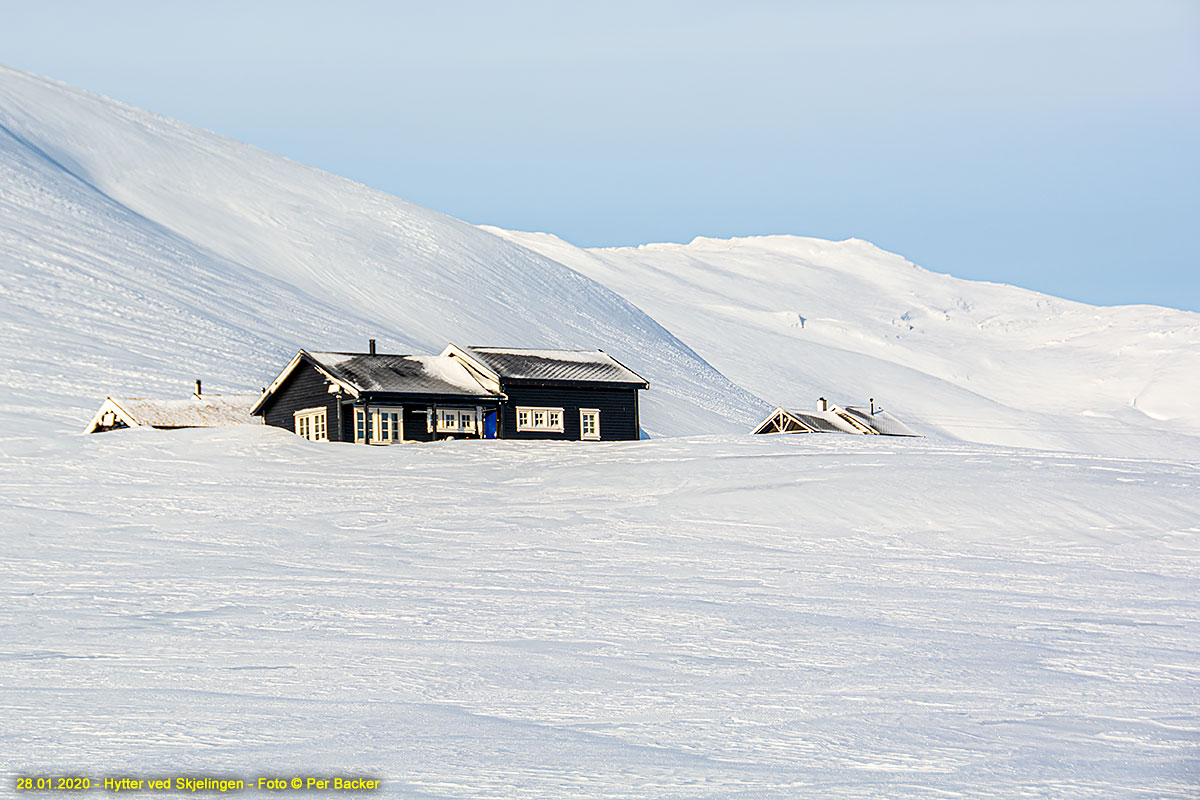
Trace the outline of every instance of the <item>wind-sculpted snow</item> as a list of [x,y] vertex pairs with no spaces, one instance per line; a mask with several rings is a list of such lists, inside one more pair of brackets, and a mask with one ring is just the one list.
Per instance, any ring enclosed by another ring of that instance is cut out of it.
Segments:
[[698,239],[687,245],[664,244],[584,251],[550,235],[507,232],[489,228],[593,277],[639,305],[734,381],[779,406],[813,408],[818,397],[864,405],[870,396],[922,431],[972,441],[1086,452],[1200,458],[1200,314],[1150,306],[1095,307],[1004,285],[968,281],[930,272],[861,240],[834,242],[794,236],[770,236],[728,240]]
[[[0,67],[0,265],[4,266],[0,374],[7,388],[0,405],[23,413],[42,406],[47,383],[54,386],[56,429],[77,428],[104,395],[182,394],[195,376],[215,390],[254,390],[270,380],[297,348],[361,351],[372,337],[388,352],[438,353],[447,343],[606,350],[647,377],[654,390],[645,396],[642,423],[651,434],[742,430],[761,415],[766,403],[728,381],[646,315],[611,291],[565,266],[471,226],[358,184],[195,128],[35,76]],[[36,426],[48,416],[28,413]]]
[[867,437],[708,437],[599,445],[458,442],[416,447],[370,448],[309,443],[272,428],[234,431],[136,431],[9,445],[0,469],[4,505],[0,520],[0,747],[6,769],[29,773],[269,775],[367,773],[384,778],[386,797],[473,798],[1195,798],[1200,760],[1200,471],[1193,465]]

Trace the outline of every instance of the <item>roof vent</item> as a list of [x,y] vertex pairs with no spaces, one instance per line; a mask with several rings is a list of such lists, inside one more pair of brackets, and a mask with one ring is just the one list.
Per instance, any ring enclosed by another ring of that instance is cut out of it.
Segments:
[[195,393],[196,397],[201,397],[202,393],[201,379],[195,379]]
[[373,338],[369,340],[369,355],[376,355],[376,340]]
[[827,399],[821,396],[818,400],[819,406],[819,410],[823,411],[827,411]]

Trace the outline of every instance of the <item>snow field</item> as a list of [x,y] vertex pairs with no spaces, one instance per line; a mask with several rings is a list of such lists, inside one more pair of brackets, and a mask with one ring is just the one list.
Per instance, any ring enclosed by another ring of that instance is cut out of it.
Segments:
[[78,768],[136,773],[190,770],[241,776],[298,771],[372,773],[385,778],[388,797],[1193,797],[1200,744],[1196,681],[1200,670],[1200,465],[859,437],[707,437],[600,445],[460,442],[384,449],[307,443],[280,431],[250,428],[233,431],[128,431],[89,437],[5,441],[0,673],[0,750],[26,773]]

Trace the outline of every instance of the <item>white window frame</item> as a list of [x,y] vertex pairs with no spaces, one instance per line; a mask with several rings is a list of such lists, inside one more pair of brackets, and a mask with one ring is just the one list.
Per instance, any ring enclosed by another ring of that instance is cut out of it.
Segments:
[[294,411],[294,429],[296,434],[311,441],[328,441],[328,413],[326,407],[313,407]]
[[[601,438],[600,429],[600,409],[580,408],[580,440],[598,441]],[[586,433],[585,419],[588,415],[594,417],[595,428],[594,432],[590,434]]]
[[[360,407],[354,408],[355,442],[376,445],[388,445],[404,441],[404,429],[403,406],[371,405],[366,408]],[[386,427],[389,436],[384,439],[383,432]]]
[[[476,408],[448,407],[438,407],[436,426],[439,433],[475,434],[479,432],[479,422]],[[449,415],[454,415],[454,423],[450,424],[447,420]]]
[[[516,411],[516,423],[517,431],[544,432],[555,432],[560,433],[564,431],[564,422],[565,414],[563,408],[547,407],[527,407],[517,406]],[[557,415],[557,425],[549,422],[551,415]],[[541,423],[537,422],[539,413],[541,417]],[[525,422],[521,422],[524,414]]]

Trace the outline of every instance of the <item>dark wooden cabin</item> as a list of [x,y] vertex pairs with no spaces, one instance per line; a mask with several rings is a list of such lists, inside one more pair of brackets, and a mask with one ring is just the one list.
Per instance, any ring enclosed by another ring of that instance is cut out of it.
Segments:
[[650,388],[646,380],[601,350],[582,351],[484,347],[461,347],[451,344],[441,354],[458,359],[481,383],[504,396],[499,411],[499,437],[512,439],[631,440],[640,438],[639,391]]
[[451,345],[439,356],[376,354],[373,341],[370,353],[298,352],[262,395],[251,411],[268,425],[285,428],[312,440],[384,444],[452,438],[486,438],[614,440],[639,438],[638,391],[649,387],[646,381],[601,351],[522,350],[506,348],[464,348]]

